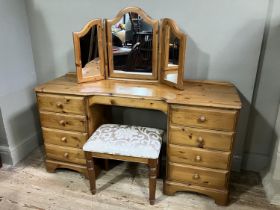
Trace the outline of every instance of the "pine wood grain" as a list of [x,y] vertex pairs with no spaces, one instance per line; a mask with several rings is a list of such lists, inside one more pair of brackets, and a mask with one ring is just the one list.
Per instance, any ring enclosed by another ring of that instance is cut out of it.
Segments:
[[225,151],[230,151],[232,147],[232,145],[234,134],[233,132],[225,132],[212,130],[195,128],[180,126],[171,125],[169,129],[169,143],[173,144],[189,146],[192,146],[200,148],[211,149]]
[[169,104],[176,103],[174,104],[192,105],[223,108],[234,109],[241,109],[241,102],[236,89],[231,83],[225,83],[209,81],[184,81],[184,91],[174,89],[166,85],[157,83],[151,83],[135,81],[107,80],[98,81],[91,83],[77,84],[75,76],[66,75],[36,87],[35,91],[39,93],[51,93],[71,95],[86,96],[96,95],[123,96],[157,100],[161,100],[166,102]]
[[168,181],[165,181],[164,189],[164,193],[167,195],[172,195],[179,190],[182,190],[195,192],[207,195],[212,198],[214,199],[216,204],[224,206],[228,204],[228,199],[229,195],[228,190],[224,190],[214,189],[204,187],[197,185],[186,184],[178,182],[170,181],[166,180]]
[[202,186],[207,187],[221,189],[225,189],[227,188],[228,180],[227,181],[229,172],[224,170],[218,170],[188,165],[180,164],[169,162],[168,165],[169,168],[167,176],[167,180],[174,181],[176,181],[187,184],[193,184]]
[[169,144],[168,147],[168,153],[167,153],[169,161],[177,163],[181,163],[193,165],[219,169],[228,169],[229,165],[230,152],[225,152],[209,150],[199,148],[187,147],[177,145]]
[[48,111],[61,113],[65,113],[85,115],[84,97],[78,97],[53,94],[37,94],[37,102],[40,110],[43,111]]
[[52,173],[56,172],[56,169],[69,169],[75,171],[76,171],[82,174],[86,177],[88,177],[87,169],[85,165],[83,165],[67,162],[57,160],[47,159],[45,161],[45,165],[47,172]]
[[86,164],[85,158],[83,150],[75,148],[58,146],[59,145],[45,144],[45,148],[47,157],[51,159],[63,161],[73,163],[84,165]]
[[87,120],[85,116],[76,115],[62,114],[50,112],[40,111],[40,115],[41,125],[44,127],[62,129],[60,130],[76,131],[83,132],[87,132]]
[[86,133],[75,132],[69,131],[65,131],[56,129],[46,128],[42,127],[44,142],[48,144],[52,144],[57,145],[69,147],[80,148],[81,150],[84,144],[87,140],[88,138],[88,134]]
[[235,110],[216,109],[210,108],[206,108],[186,106],[181,106],[173,105],[175,106],[171,106],[171,119],[170,119],[172,124],[183,125],[193,127],[212,129],[218,130],[233,131],[235,130],[235,126],[237,118],[237,111]]
[[[105,105],[111,105],[161,110],[169,115],[167,119],[169,138],[167,148],[167,160],[175,163],[186,164],[186,167],[176,168],[175,170],[167,164],[167,172],[173,176],[178,178],[178,174],[183,173],[190,174],[193,172],[191,168],[193,164],[200,167],[207,167],[210,173],[215,169],[230,169],[231,147],[235,128],[238,115],[238,111],[241,107],[241,102],[234,86],[229,83],[225,83],[208,81],[186,81],[184,84],[184,90],[180,91],[162,84],[145,82],[113,80],[107,80],[84,84],[76,84],[75,76],[71,75],[65,76],[49,82],[36,88],[38,94],[49,94],[54,93],[67,96],[84,97],[84,104],[86,111],[86,116],[40,111],[42,126],[50,128],[77,131],[91,135],[97,127],[107,121],[110,117],[106,116],[109,110]],[[226,187],[223,191],[217,189],[222,186],[227,186],[227,180],[229,176],[217,176],[215,181],[204,175],[202,175],[213,183],[211,188],[203,186],[203,191],[198,192],[208,195],[214,192],[212,196],[219,204],[226,204],[228,192]],[[51,153],[47,151],[47,157],[56,160],[65,161],[65,163],[76,163],[83,164],[80,158],[76,158],[75,153],[71,153],[71,158],[66,159],[61,158],[64,150],[70,149],[65,145],[59,149],[52,148]],[[173,192],[185,190],[192,190],[197,192],[200,185],[191,188],[181,187],[183,183],[177,182],[172,186],[173,181],[165,185],[166,192]],[[203,134],[203,142],[205,147],[197,145],[202,148],[195,148],[194,141],[184,144],[184,140],[191,140],[192,132],[196,138]],[[172,126],[194,129],[188,131],[188,137],[185,138],[185,133],[172,131]],[[70,150],[74,152],[75,147]]]
[[158,110],[163,111],[161,112],[167,113],[168,109],[168,105],[164,102],[163,101],[151,100],[145,99],[147,100],[140,100],[136,98],[126,97],[120,97],[100,96],[92,96],[90,97],[89,98],[89,105],[96,104],[100,104],[116,106],[121,106],[137,108],[149,109]]

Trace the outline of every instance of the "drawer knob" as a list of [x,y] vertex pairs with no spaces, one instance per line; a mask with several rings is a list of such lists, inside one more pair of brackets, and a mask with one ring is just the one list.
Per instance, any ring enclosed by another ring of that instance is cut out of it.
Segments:
[[202,156],[198,155],[195,157],[195,161],[200,162],[202,158],[200,157]]
[[197,142],[199,147],[203,147],[204,141],[203,137],[199,136],[197,139]]
[[198,175],[197,173],[193,175],[193,179],[196,180],[198,180],[200,178],[199,173]]
[[61,140],[63,142],[67,142],[67,138],[66,137],[62,137]]
[[206,117],[202,115],[202,116],[199,117],[199,121],[201,122],[205,122],[206,121]]
[[60,125],[65,126],[66,125],[66,121],[64,120],[60,120],[59,123]]
[[63,104],[59,102],[55,105],[59,108],[63,108]]
[[67,158],[69,157],[69,153],[64,153],[64,157]]

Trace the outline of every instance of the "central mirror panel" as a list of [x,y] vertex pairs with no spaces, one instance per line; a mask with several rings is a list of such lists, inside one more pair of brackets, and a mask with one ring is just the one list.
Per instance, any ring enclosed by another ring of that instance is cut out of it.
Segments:
[[116,78],[145,79],[156,80],[157,76],[158,32],[158,20],[153,20],[148,16],[139,8],[131,7],[120,11],[116,18],[107,21],[108,56],[109,60],[109,78]]
[[115,71],[121,71],[135,73],[145,73],[152,74],[152,52],[153,30],[152,26],[147,23],[143,19],[140,15],[136,13],[131,12],[125,14],[118,23],[111,27],[112,33],[113,57],[113,64]]

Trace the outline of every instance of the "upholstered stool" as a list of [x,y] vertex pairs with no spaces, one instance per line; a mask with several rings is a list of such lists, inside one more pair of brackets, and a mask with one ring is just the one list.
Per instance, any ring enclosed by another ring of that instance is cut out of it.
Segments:
[[90,183],[90,187],[92,194],[96,194],[96,184],[94,158],[99,158],[119,160],[148,164],[149,168],[149,196],[150,204],[153,205],[155,201],[156,181],[157,173],[159,165],[158,161],[162,142],[163,130],[152,128],[125,125],[111,124],[104,124],[96,130],[83,147],[87,161],[87,166]]

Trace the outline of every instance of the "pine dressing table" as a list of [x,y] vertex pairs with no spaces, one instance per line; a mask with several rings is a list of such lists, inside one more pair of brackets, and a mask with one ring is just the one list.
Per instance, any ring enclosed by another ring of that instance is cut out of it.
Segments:
[[232,84],[207,81],[185,81],[183,92],[163,84],[154,84],[143,82],[134,82],[111,80],[103,80],[92,83],[77,84],[75,75],[69,74],[36,87],[37,97],[46,153],[46,167],[48,172],[54,172],[56,168],[68,168],[86,175],[85,157],[81,148],[89,135],[105,120],[107,106],[94,106],[94,104],[130,107],[159,110],[167,114],[168,134],[167,146],[166,179],[164,183],[164,194],[171,195],[178,191],[192,191],[202,193],[214,198],[217,204],[226,205],[228,198],[228,190],[233,140],[235,135],[236,124],[241,103],[236,89]]
[[[86,24],[80,32],[73,33],[75,54],[76,73],[69,73],[63,76],[36,87],[37,100],[43,134],[46,157],[45,164],[48,172],[54,172],[56,168],[68,168],[79,172],[87,177],[86,159],[82,150],[83,145],[96,129],[103,123],[110,122],[112,106],[118,106],[145,109],[159,110],[167,115],[167,132],[166,177],[164,181],[164,194],[173,195],[178,191],[192,191],[207,195],[213,198],[217,204],[224,205],[228,204],[230,170],[233,145],[241,102],[236,88],[230,83],[223,82],[183,80],[187,36],[179,28],[173,20],[166,18],[160,22],[150,18],[142,9],[135,7],[129,7],[120,11],[114,19],[103,22],[100,18],[93,20]],[[117,52],[118,49],[126,49],[127,53],[124,55]]]

